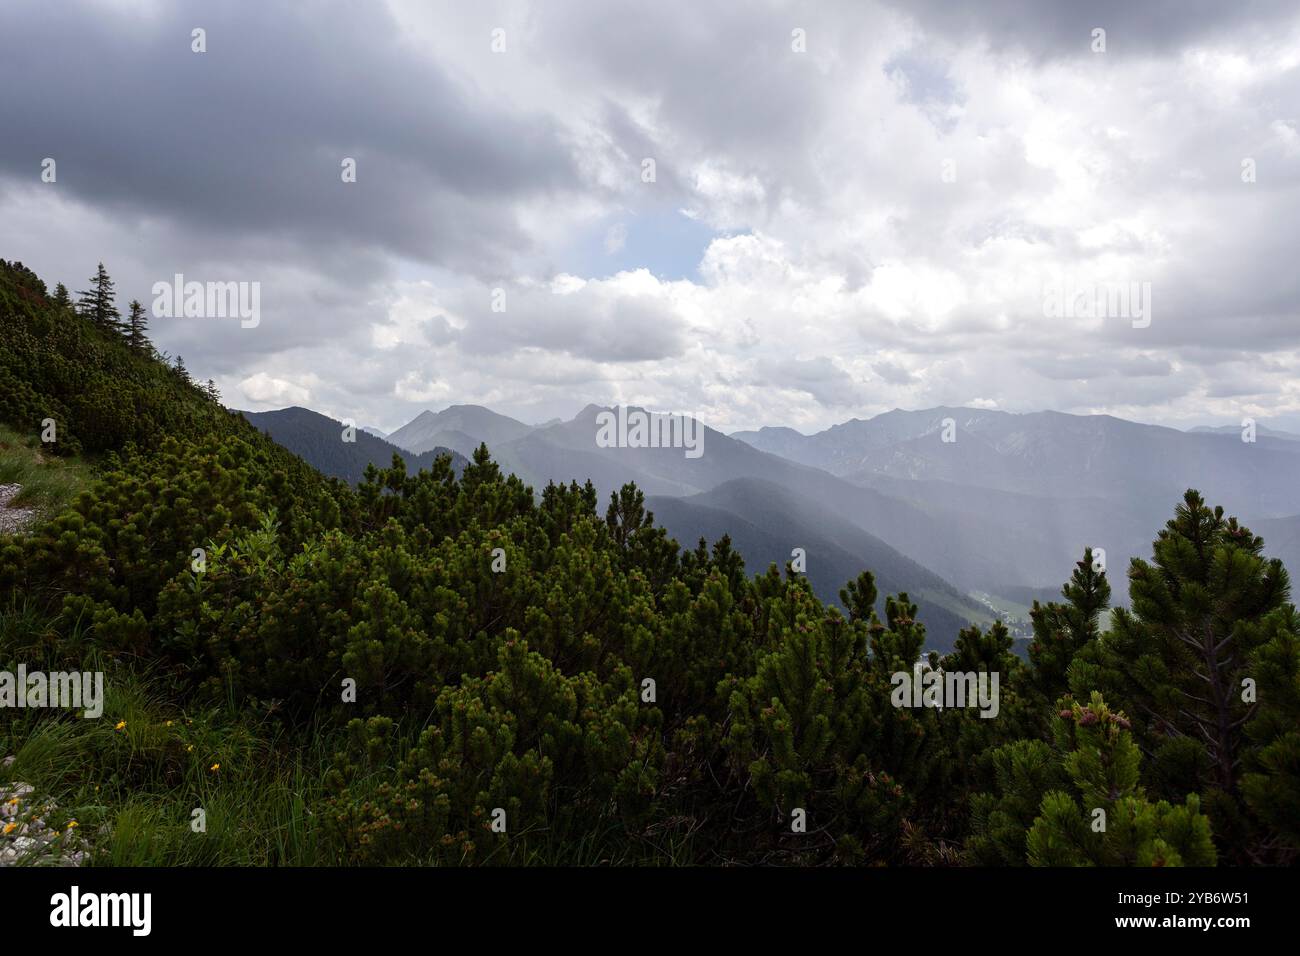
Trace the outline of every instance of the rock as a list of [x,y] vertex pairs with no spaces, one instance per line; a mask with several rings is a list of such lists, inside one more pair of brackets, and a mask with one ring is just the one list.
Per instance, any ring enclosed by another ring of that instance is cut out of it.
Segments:
[[23,508],[11,507],[10,503],[18,494],[21,490],[21,486],[16,484],[0,484],[0,534],[13,534],[23,530],[36,516],[36,510],[32,508]]
[[[20,783],[0,784],[0,867],[22,864],[65,866],[80,866],[87,858],[82,837],[76,828],[59,832],[47,826],[46,820],[58,807],[51,801],[38,806],[29,801],[35,789],[31,784]],[[8,766],[14,760],[10,756],[3,765]]]

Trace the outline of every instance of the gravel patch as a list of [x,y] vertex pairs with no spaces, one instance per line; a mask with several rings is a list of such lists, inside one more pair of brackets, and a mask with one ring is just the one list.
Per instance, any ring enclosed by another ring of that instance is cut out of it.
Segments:
[[16,484],[0,484],[0,534],[14,534],[23,530],[36,517],[36,510],[32,508],[11,507],[10,503],[18,494],[21,490],[21,486]]
[[[61,832],[52,829],[46,821],[58,807],[51,801],[41,802],[33,798],[34,789],[30,784],[14,782],[0,785],[0,867],[19,865],[80,866],[86,861],[87,853],[77,827],[71,823]],[[12,756],[2,762],[6,767],[14,761]]]

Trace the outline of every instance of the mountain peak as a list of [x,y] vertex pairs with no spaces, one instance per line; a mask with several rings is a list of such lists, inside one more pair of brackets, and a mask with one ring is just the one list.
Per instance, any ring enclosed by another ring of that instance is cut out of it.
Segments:
[[390,442],[417,454],[439,446],[448,447],[467,455],[483,443],[494,448],[521,437],[532,431],[532,427],[484,406],[469,404],[453,404],[439,411],[425,410],[409,422],[386,437]]

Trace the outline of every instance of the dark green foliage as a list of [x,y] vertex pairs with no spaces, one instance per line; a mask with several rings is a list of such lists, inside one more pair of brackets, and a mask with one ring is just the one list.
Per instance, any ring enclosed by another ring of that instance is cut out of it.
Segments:
[[1101,629],[1101,616],[1109,604],[1111,590],[1104,571],[1097,567],[1092,549],[1087,547],[1081,560],[1077,563],[1070,581],[1062,589],[1064,603],[1052,602],[1044,605],[1035,600],[1030,612],[1034,638],[1028,650],[1033,686],[1045,704],[1054,701],[1069,689],[1067,671],[1076,654],[1084,647],[1097,639]]
[[1182,805],[1148,801],[1140,784],[1140,754],[1130,735],[1128,718],[1109,709],[1099,693],[1094,693],[1088,706],[1067,700],[1068,708],[1061,711],[1053,725],[1056,744],[1072,786],[1071,791],[1052,791],[1043,797],[1039,815],[1026,837],[1029,863],[1039,866],[1083,865],[1174,866],[1203,866],[1215,864],[1215,852],[1207,819],[1201,814],[1198,796],[1189,794]]
[[1214,865],[1215,853],[1207,818],[1201,813],[1198,796],[1189,794],[1182,805],[1149,801],[1140,782],[1140,753],[1132,738],[1128,718],[1109,709],[1099,693],[1094,693],[1086,706],[1065,697],[1053,724],[1054,748],[1039,740],[1020,740],[992,751],[996,785],[992,792],[977,794],[972,801],[972,835],[966,846],[972,862],[988,865],[1078,866],[1139,866]]
[[[848,621],[835,610],[824,611],[804,579],[795,579],[796,589],[774,607],[768,633],[772,647],[758,655],[752,676],[725,680],[732,723],[724,741],[734,774],[751,785],[762,830],[753,839],[796,860],[812,859],[816,853],[833,853],[848,861],[891,856],[897,849],[903,824],[915,801],[895,773],[914,777],[926,723],[890,706],[884,674],[870,665],[868,624],[862,620]],[[807,833],[791,832],[793,819],[801,810],[806,817]]]
[[1190,793],[1202,793],[1220,848],[1239,863],[1258,858],[1274,840],[1258,827],[1243,799],[1240,776],[1254,756],[1249,727],[1262,708],[1248,687],[1259,682],[1259,652],[1271,639],[1287,640],[1288,612],[1289,580],[1281,562],[1263,557],[1263,541],[1218,508],[1209,508],[1195,491],[1190,491],[1154,544],[1153,564],[1135,558],[1129,572],[1132,610],[1116,609],[1110,631],[1078,654],[1070,669],[1070,684],[1077,697],[1097,688],[1132,715],[1135,741],[1153,761],[1152,781],[1161,795],[1177,800]]
[[1070,782],[1058,756],[1046,742],[1035,738],[1015,741],[992,750],[986,758],[992,768],[992,783],[990,791],[977,793],[971,799],[971,835],[965,848],[972,862],[979,865],[1028,865],[1026,838],[1037,817],[1044,796],[1051,791],[1066,791]]
[[1292,863],[1300,850],[1300,621],[1293,606],[1288,605],[1270,615],[1263,626],[1268,639],[1256,651],[1249,670],[1256,675],[1260,705],[1256,717],[1245,726],[1250,745],[1241,780],[1242,793],[1248,808],[1262,825],[1255,852],[1261,860],[1280,859]]

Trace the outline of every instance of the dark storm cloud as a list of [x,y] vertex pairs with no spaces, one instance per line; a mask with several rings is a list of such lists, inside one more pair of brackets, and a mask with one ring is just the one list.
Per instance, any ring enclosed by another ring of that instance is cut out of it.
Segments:
[[1225,33],[1267,29],[1270,23],[1295,15],[1294,0],[1106,0],[1044,2],[1040,0],[982,0],[976,4],[945,0],[883,0],[888,5],[917,21],[924,29],[962,45],[980,36],[994,49],[1017,47],[1034,56],[1089,55],[1092,29],[1099,27],[1107,31],[1107,53],[1146,54],[1179,49],[1208,36],[1220,40]]
[[[36,183],[44,156],[58,160],[59,188],[84,201],[117,209],[124,218],[163,217],[202,233],[278,235],[309,246],[372,246],[403,258],[483,274],[505,270],[507,260],[530,244],[510,208],[519,199],[580,189],[571,149],[550,119],[518,114],[459,85],[404,39],[379,6],[341,3],[247,3],[163,4],[150,8],[9,0],[0,16],[0,80],[8,92],[0,151],[0,175]],[[346,156],[358,160],[357,183],[343,184],[340,164]],[[191,29],[207,30],[207,53],[191,52]]]

